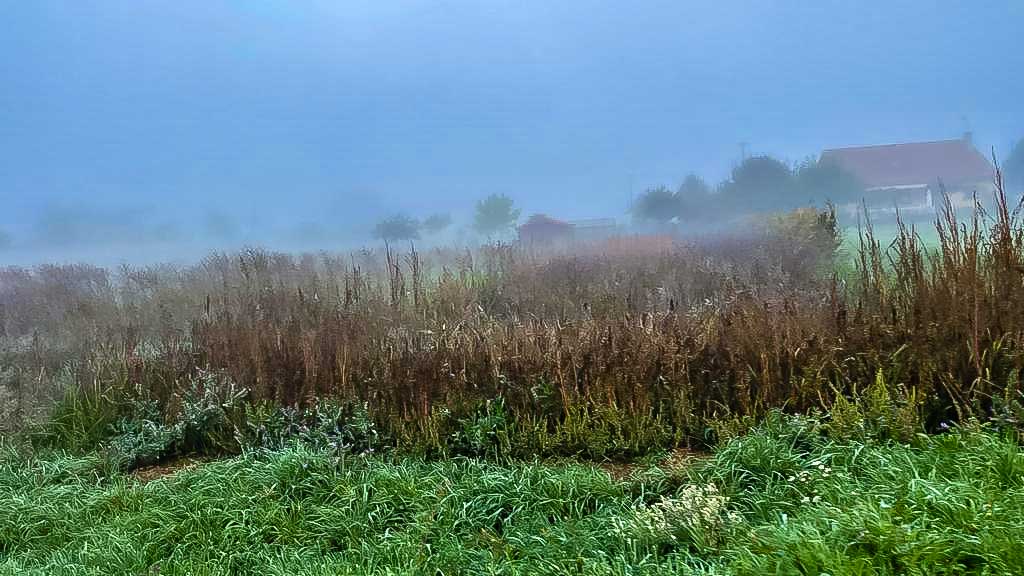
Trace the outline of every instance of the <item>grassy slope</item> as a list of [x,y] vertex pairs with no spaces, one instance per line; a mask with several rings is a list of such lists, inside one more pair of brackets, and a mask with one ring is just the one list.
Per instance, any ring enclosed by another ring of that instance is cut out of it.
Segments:
[[[726,444],[708,461],[688,469],[643,468],[623,482],[590,465],[500,464],[463,460],[438,462],[380,457],[335,456],[299,448],[215,462],[144,484],[128,476],[97,479],[94,457],[51,456],[28,459],[7,450],[0,465],[0,574],[220,574],[243,573],[298,574],[498,574],[809,573],[856,574],[1022,573],[1024,563],[1024,458],[1016,445],[987,432],[958,432],[919,440],[919,447],[856,441],[835,443],[816,432],[813,422],[775,418],[751,433]],[[724,508],[715,494],[695,487],[712,484],[730,499]]]
[[[912,226],[914,231],[927,249],[937,249],[940,243],[938,232],[932,222],[915,222],[907,224],[908,228]],[[857,224],[848,224],[843,227],[840,247],[849,258],[856,257],[860,244],[860,236],[862,231],[858,230]],[[887,247],[899,237],[899,228],[895,222],[884,222],[882,223],[873,223],[873,230],[875,237],[883,248]]]

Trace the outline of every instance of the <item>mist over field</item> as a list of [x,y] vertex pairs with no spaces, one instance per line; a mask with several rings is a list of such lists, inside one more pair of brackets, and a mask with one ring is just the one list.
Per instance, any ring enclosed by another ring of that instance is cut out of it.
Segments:
[[0,1],[0,574],[268,574],[709,575],[1024,574],[1024,152],[1022,2],[904,1],[557,2],[494,0]]
[[969,130],[980,153],[1004,159],[1024,130],[1019,101],[1024,60],[1017,37],[1024,14],[1020,3],[822,2],[809,3],[729,2],[706,6],[678,2],[622,3],[454,2],[173,3],[51,2],[6,2],[0,30],[0,265],[83,260],[106,264],[196,258],[213,249],[257,245],[286,250],[347,249],[376,243],[375,225],[393,215],[451,217],[433,242],[470,243],[485,239],[473,227],[474,204],[491,193],[511,197],[523,220],[538,212],[562,219],[607,218],[628,223],[632,202],[650,187],[678,188],[693,173],[715,188],[744,157],[769,155],[792,166],[833,147],[956,138]]

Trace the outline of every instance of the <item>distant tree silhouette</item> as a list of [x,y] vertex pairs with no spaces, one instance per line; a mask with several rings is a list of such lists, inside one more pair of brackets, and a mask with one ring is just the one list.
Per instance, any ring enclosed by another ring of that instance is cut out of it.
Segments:
[[1002,168],[1005,184],[1008,190],[1014,193],[1024,193],[1024,137],[1012,148],[1011,152],[1004,162]]
[[676,192],[678,207],[678,215],[680,220],[693,221],[708,215],[713,200],[711,187],[699,176],[691,173],[684,180]]
[[436,234],[441,232],[448,228],[451,225],[452,221],[451,215],[446,213],[437,213],[431,215],[424,219],[421,225],[422,230],[428,234]]
[[521,211],[514,208],[514,203],[511,198],[503,194],[492,194],[477,203],[474,219],[474,227],[476,231],[489,237],[495,234],[508,232],[514,226],[520,215]]
[[808,160],[798,167],[795,174],[797,187],[800,195],[811,201],[830,201],[841,203],[859,202],[863,197],[864,185],[857,177],[834,162],[822,162],[818,160]]
[[684,197],[692,196],[697,197],[702,197],[711,193],[711,189],[704,179],[695,174],[691,173],[684,180],[677,191],[677,195]]
[[396,215],[386,218],[378,222],[373,231],[374,237],[390,242],[392,241],[411,240],[419,238],[420,223],[415,219],[402,214],[396,214]]
[[794,202],[793,194],[796,189],[793,172],[785,163],[769,156],[755,156],[746,159],[732,170],[730,179],[723,183],[721,187],[722,199],[729,203],[732,208],[747,210],[771,210],[789,208]]
[[632,209],[632,213],[638,220],[664,224],[679,216],[681,206],[679,196],[664,186],[659,186],[645,191],[635,200]]

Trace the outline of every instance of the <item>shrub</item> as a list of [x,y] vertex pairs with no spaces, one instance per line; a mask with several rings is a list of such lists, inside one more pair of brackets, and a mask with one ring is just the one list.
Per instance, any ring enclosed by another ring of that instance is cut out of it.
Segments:
[[237,418],[244,413],[244,403],[248,395],[248,390],[237,386],[234,381],[221,374],[200,370],[190,381],[189,387],[183,391],[179,400],[181,409],[175,417],[175,426],[179,432],[179,451],[183,453],[229,453],[235,450],[237,433]]
[[781,244],[780,251],[783,255],[781,262],[783,269],[795,278],[812,278],[830,274],[833,269],[835,255],[842,241],[834,207],[829,205],[826,210],[821,211],[810,208],[801,208],[788,213],[774,214],[766,217],[766,228],[771,239]]
[[111,431],[113,437],[102,445],[101,451],[110,469],[127,470],[158,463],[174,453],[182,440],[182,431],[180,426],[167,426],[158,421],[147,419],[129,419],[125,418],[115,424]]
[[267,404],[245,405],[245,426],[237,440],[242,450],[263,449],[278,450],[297,443],[314,449],[365,454],[371,453],[384,447],[385,442],[378,432],[376,424],[369,413],[365,404],[342,405],[323,399],[310,408],[277,407]]
[[459,420],[459,430],[453,434],[453,447],[456,453],[475,456],[496,456],[509,453],[509,442],[507,417],[503,400],[498,398],[485,401],[470,417]]

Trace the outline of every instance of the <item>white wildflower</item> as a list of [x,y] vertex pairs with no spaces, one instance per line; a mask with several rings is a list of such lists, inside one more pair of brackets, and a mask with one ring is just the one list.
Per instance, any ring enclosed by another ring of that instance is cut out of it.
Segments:
[[616,528],[639,536],[665,542],[678,542],[681,538],[689,540],[700,539],[717,534],[722,528],[726,521],[732,522],[741,520],[740,515],[726,511],[728,498],[718,492],[717,487],[712,484],[685,486],[675,498],[664,497],[658,502],[649,506],[640,506],[636,508],[627,524]]

